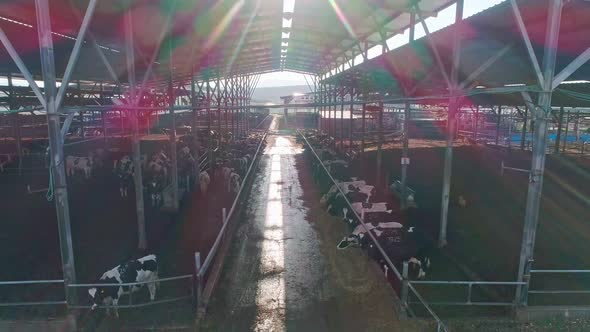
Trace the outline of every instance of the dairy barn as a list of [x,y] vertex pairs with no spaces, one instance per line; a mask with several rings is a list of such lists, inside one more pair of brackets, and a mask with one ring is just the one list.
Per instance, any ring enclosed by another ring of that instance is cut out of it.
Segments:
[[[0,253],[0,330],[29,331],[517,331],[590,331],[590,157],[590,2],[582,0],[215,0],[9,0],[0,2]],[[297,77],[306,91],[286,95],[275,103],[257,103],[252,97],[260,87],[285,85],[285,77]]]

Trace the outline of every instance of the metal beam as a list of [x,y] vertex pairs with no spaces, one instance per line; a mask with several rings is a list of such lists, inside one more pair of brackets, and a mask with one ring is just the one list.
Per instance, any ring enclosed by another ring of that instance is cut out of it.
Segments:
[[443,76],[448,87],[452,87],[451,82],[445,68],[437,48],[432,39],[430,32],[423,16],[421,15],[420,10],[418,3],[415,3],[414,6],[415,7],[417,16],[421,24],[429,42],[429,44],[432,50],[440,71]]
[[50,169],[57,217],[61,257],[66,301],[68,305],[75,305],[77,301],[76,293],[68,285],[76,283],[75,263],[71,231],[69,205],[66,176],[64,162],[63,146],[60,135],[60,120],[56,102],[56,79],[53,41],[48,0],[35,0],[37,19],[37,30],[38,34],[45,94],[45,108],[47,115],[51,165]]
[[552,84],[552,90],[558,87],[561,83],[569,78],[573,73],[590,60],[590,47],[587,49],[575,59],[558,74],[555,77]]
[[175,98],[171,75],[172,66],[170,63],[169,68],[170,73],[169,82],[168,96],[169,104],[169,114],[171,118],[170,125],[170,130],[169,141],[170,145],[171,165],[171,173],[170,173],[172,181],[172,211],[177,212],[179,208],[179,198],[178,175],[178,165],[176,143],[176,124],[174,108],[175,102]]
[[27,81],[32,90],[42,106],[46,108],[46,102],[45,98],[42,93],[35,81],[32,75],[18,54],[18,53],[0,26],[0,40],[6,49],[12,59],[15,63],[21,73]]
[[[404,116],[403,131],[402,144],[403,146],[401,162],[401,190],[400,205],[402,209],[407,208],[407,173],[410,162],[409,153],[409,128],[411,112],[411,104],[407,101],[404,106]],[[413,13],[411,13],[410,20],[409,44],[413,43],[415,39],[415,23],[416,15]],[[410,96],[406,92],[406,96]]]
[[[133,132],[132,139],[132,157],[134,165],[134,177],[136,208],[136,212],[138,227],[138,247],[141,251],[147,249],[147,242],[144,205],[143,192],[143,184],[139,135],[138,116],[138,110],[130,110],[128,111],[132,121],[132,128]],[[130,12],[126,12],[124,20],[125,34],[125,51],[129,85],[130,102],[134,107],[137,102],[136,96],[135,67],[135,62],[133,36],[133,26],[132,17]]]
[[118,77],[112,66],[108,60],[101,47],[97,42],[96,39],[91,32],[88,32],[88,36],[91,43],[94,48],[102,61],[114,82],[119,86],[121,86],[121,82],[120,82]]
[[[445,153],[443,176],[443,183],[441,203],[441,220],[439,236],[439,247],[443,247],[447,244],[448,210],[450,198],[450,191],[452,176],[453,147],[457,123],[457,114],[460,107],[460,102],[457,96],[458,74],[460,63],[460,57],[461,37],[458,31],[460,29],[455,29],[454,32],[452,49],[453,57],[451,77],[450,83],[446,75],[445,78],[449,84],[450,93],[447,123],[447,139]],[[458,0],[456,4],[455,26],[458,26],[463,17],[463,0]],[[437,60],[441,66],[441,72],[445,72],[439,57],[437,55]],[[422,22],[425,32],[427,28],[424,20]]]
[[495,63],[510,50],[511,50],[514,44],[509,44],[504,47],[499,51],[487,60],[482,64],[475,70],[461,83],[459,85],[458,89],[461,90],[471,83],[471,82],[488,69]]
[[541,200],[546,154],[548,131],[548,117],[551,112],[552,86],[554,79],[559,34],[563,4],[561,0],[551,0],[549,4],[548,19],[546,26],[546,34],[542,78],[543,76],[542,86],[543,92],[539,92],[539,108],[533,110],[533,115],[536,119],[532,157],[532,163],[526,203],[525,218],[517,281],[522,282],[527,280],[527,287],[517,286],[516,303],[520,305],[526,305],[528,293],[528,271],[532,264]]
[[518,6],[515,0],[510,0],[512,7],[513,12],[519,31],[522,37],[524,42],[532,65],[536,75],[539,86],[542,86],[544,79],[536,55],[532,46],[531,41],[522,17]]
[[59,109],[63,100],[66,91],[79,56],[81,48],[86,37],[86,33],[90,24],[90,22],[93,16],[97,1],[98,0],[90,0],[88,5],[79,31],[76,39],[65,70],[61,83],[61,85],[57,93],[56,102],[56,107]]

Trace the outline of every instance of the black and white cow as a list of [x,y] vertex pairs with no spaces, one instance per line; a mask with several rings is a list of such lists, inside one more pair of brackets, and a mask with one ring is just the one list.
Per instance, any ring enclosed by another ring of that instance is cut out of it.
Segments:
[[333,185],[327,193],[321,197],[320,202],[322,204],[326,204],[328,201],[330,199],[337,195],[340,191],[337,189],[339,188],[346,194],[351,186],[353,187],[357,187],[362,185],[366,185],[366,182],[361,180],[362,181],[356,181],[340,182],[335,185]]
[[346,199],[352,204],[358,202],[364,202],[368,199],[368,195],[364,193],[357,191],[349,191],[344,197],[340,192],[334,196],[327,201],[328,206],[327,210],[331,215],[344,217],[348,214],[349,206]]
[[66,174],[69,176],[73,176],[76,171],[82,171],[86,179],[90,178],[92,171],[93,163],[93,159],[91,156],[85,157],[67,156],[65,162],[66,160]]
[[394,221],[398,221],[403,218],[397,213],[393,214],[393,210],[389,210],[385,211],[364,211],[361,215],[361,219],[366,223],[381,223]]
[[231,163],[232,168],[241,176],[245,176],[248,166],[249,162],[249,158],[246,156],[242,157],[241,157],[233,159]]
[[[356,202],[357,203],[352,203],[352,207],[354,211],[361,219],[367,222],[364,218],[363,214],[378,212],[386,212],[391,214],[393,207],[388,203],[383,202],[379,203]],[[349,210],[344,217],[344,221],[353,224],[357,222],[353,212]]]
[[199,182],[200,190],[201,194],[205,195],[207,193],[209,185],[211,181],[210,177],[207,171],[202,171],[199,175]]
[[110,306],[114,307],[115,316],[119,318],[117,307],[120,299],[122,295],[140,290],[144,284],[131,286],[121,286],[120,284],[140,282],[146,282],[149,292],[151,301],[155,300],[157,287],[158,273],[157,256],[152,254],[136,260],[132,260],[117,266],[103,274],[97,283],[104,284],[111,284],[114,286],[100,286],[88,289],[91,301],[93,310],[102,305]]
[[157,208],[161,206],[163,198],[163,191],[166,185],[166,180],[163,174],[159,173],[155,173],[150,175],[146,177],[146,180],[144,184],[144,188],[148,195],[150,199],[151,205],[152,207]]
[[214,172],[215,174],[215,179],[221,179],[221,182],[225,190],[228,192],[230,191],[230,177],[234,170],[229,167],[222,167],[218,166]]
[[[426,277],[426,274],[431,264],[429,256],[429,246],[425,243],[419,240],[416,235],[416,228],[410,227],[399,235],[394,236],[384,235],[377,237],[378,242],[398,271],[402,271],[404,261],[408,263],[408,275],[410,279],[422,279]],[[371,241],[368,245],[368,255],[384,267],[387,274],[388,266],[383,256],[375,244]]]
[[239,174],[232,172],[230,176],[230,192],[234,194],[236,194],[239,192],[241,185],[241,178]]
[[163,151],[152,155],[150,160],[147,164],[147,172],[154,174],[159,173],[166,177],[168,176],[168,169],[170,165],[170,159],[165,155]]
[[10,154],[1,154],[0,157],[0,173],[4,172],[5,167],[10,164],[13,160]]
[[119,160],[115,162],[114,168],[114,172],[119,182],[120,192],[121,197],[124,198],[128,197],[128,191],[131,185],[133,179],[134,171],[134,166],[133,162],[130,157],[126,155]]
[[350,179],[351,175],[348,162],[344,160],[339,159],[335,160],[331,160],[325,161],[323,163],[332,176],[334,178],[340,181],[346,181]]
[[[351,234],[343,239],[338,245],[338,249],[345,249],[351,246],[357,247],[361,247],[365,248],[368,246],[370,237],[367,234],[368,231],[372,232],[374,236],[378,238],[382,236],[386,233],[396,233],[399,237],[403,229],[403,224],[396,222],[388,222],[384,223],[376,223],[378,224],[370,223],[361,224],[357,225]],[[390,236],[392,234],[385,234]]]

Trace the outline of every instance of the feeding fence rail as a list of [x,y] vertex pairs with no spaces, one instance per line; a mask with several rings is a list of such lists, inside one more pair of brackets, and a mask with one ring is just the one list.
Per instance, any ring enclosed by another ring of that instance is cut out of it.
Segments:
[[[214,243],[203,262],[201,262],[201,256],[199,252],[195,253],[196,287],[197,304],[200,310],[204,310],[207,304],[209,294],[204,295],[204,290],[207,288],[213,289],[211,285],[216,283],[216,278],[208,278],[211,271],[211,267],[218,254],[219,250],[227,232],[229,222],[234,215],[238,205],[243,198],[245,189],[247,188],[252,177],[251,175],[261,153],[261,149],[269,130],[267,128],[258,145],[255,155],[250,164],[243,181],[228,213],[224,207],[222,217],[223,221],[223,225],[216,238]],[[218,257],[220,264],[222,263],[225,257],[223,255]],[[261,121],[260,125],[266,121],[270,115]]]
[[[189,275],[184,275],[139,282],[114,284],[112,283],[97,283],[75,284],[66,285],[68,288],[77,289],[81,288],[87,290],[96,287],[125,287],[142,286],[154,282],[159,285],[160,291],[163,287],[162,284],[167,284],[184,280],[187,281],[189,291],[177,296],[159,299],[152,301],[145,301],[138,303],[133,303],[133,292],[128,293],[128,304],[118,304],[116,308],[136,308],[149,306],[166,303],[176,302],[190,299],[194,299],[195,294],[194,285],[194,274],[187,274]],[[69,305],[69,308],[80,309],[87,309],[92,307],[91,303],[86,305],[79,303],[73,305]],[[110,305],[100,305],[104,308],[111,308],[115,307]]]
[[[590,296],[590,287],[586,286],[590,277],[590,270],[570,269],[531,269],[529,283],[527,284],[528,290],[527,294],[541,296],[553,296],[560,295],[567,296],[567,299],[571,300],[579,296]],[[562,288],[558,289],[551,287],[551,289],[547,289],[537,288],[531,289],[536,282],[543,284],[554,284],[562,287],[567,284],[573,284],[581,287],[575,288],[564,289]],[[541,279],[541,275],[549,277]],[[585,278],[582,280],[579,278]],[[587,297],[585,299],[587,302]]]
[[[485,301],[474,300],[474,287],[476,292],[478,288],[486,287],[487,288],[491,287],[504,288],[504,289],[509,288],[512,290],[511,294],[514,294],[516,287],[520,285],[522,286],[526,285],[526,282],[513,282],[491,281],[433,281],[411,280],[406,283],[413,286],[429,286],[438,287],[442,286],[453,287],[459,287],[466,288],[465,301],[429,301],[429,305],[454,306],[504,306],[511,307],[516,305],[515,301],[490,300],[488,296],[481,296],[489,299]],[[410,304],[416,304],[420,302],[408,300],[410,299],[402,297],[402,302]],[[406,275],[403,279],[407,279]],[[402,290],[402,296],[404,293]]]
[[[50,300],[28,301],[16,301],[4,302],[0,299],[0,307],[14,307],[37,306],[43,306],[47,305],[51,306],[66,305],[65,295],[62,291],[63,300]],[[38,280],[16,281],[0,281],[0,289],[5,289],[8,287],[20,287],[18,286],[31,287],[37,285],[63,285],[64,281],[62,278],[58,280]],[[7,294],[4,290],[2,294]]]

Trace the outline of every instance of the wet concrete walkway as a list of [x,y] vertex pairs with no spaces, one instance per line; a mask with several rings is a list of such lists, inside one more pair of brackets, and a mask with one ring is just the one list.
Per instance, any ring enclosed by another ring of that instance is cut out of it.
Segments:
[[[319,206],[317,193],[309,193],[312,187],[300,145],[295,142],[295,136],[269,134],[267,148],[261,160],[249,200],[241,219],[229,251],[219,284],[209,305],[208,311],[200,330],[214,331],[390,331],[399,329],[393,303],[393,293],[383,278],[361,251],[337,251],[336,243],[347,231],[345,225],[329,217]],[[276,117],[273,126],[277,126]]]

